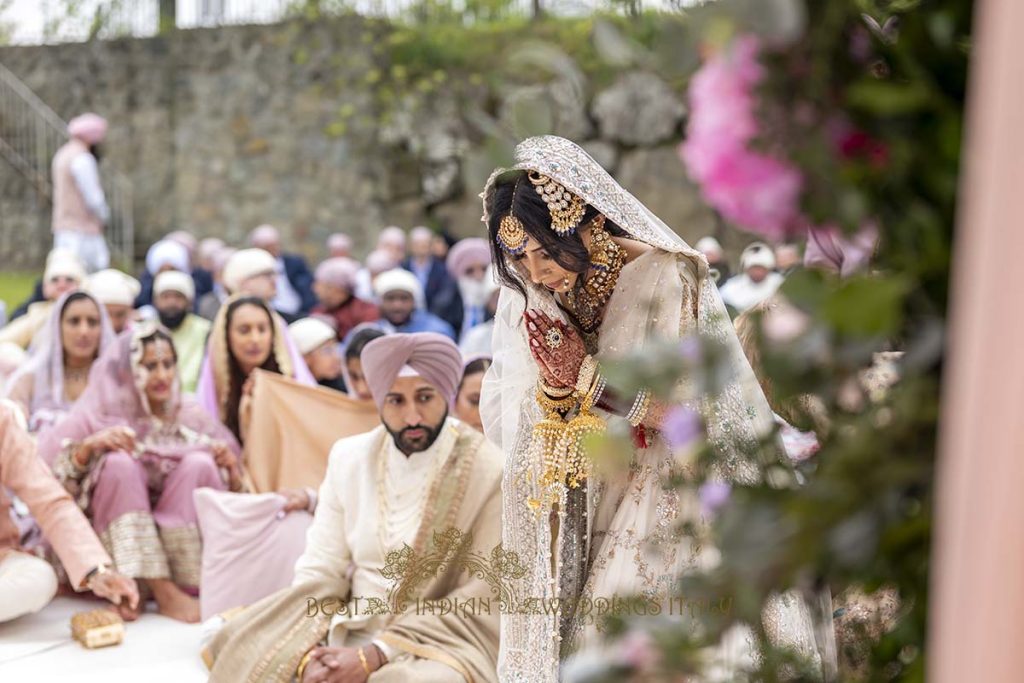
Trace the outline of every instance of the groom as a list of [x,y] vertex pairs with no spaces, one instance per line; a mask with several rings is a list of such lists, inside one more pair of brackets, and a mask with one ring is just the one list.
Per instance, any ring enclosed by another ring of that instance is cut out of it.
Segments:
[[[494,597],[489,584],[466,571],[462,559],[487,557],[500,540],[501,508],[501,453],[477,432],[447,415],[461,375],[462,361],[456,345],[442,334],[421,333],[389,335],[370,342],[362,351],[363,370],[384,424],[371,432],[338,441],[333,448],[304,554],[297,563],[293,586],[254,605],[226,625],[211,643],[206,659],[213,662],[210,681],[239,680],[254,675],[262,680],[332,681],[361,683],[372,676],[373,683],[496,681],[499,612],[496,604],[490,613],[453,610],[443,615],[420,606]],[[434,558],[449,557],[419,582],[401,569],[445,548],[456,550],[456,555],[435,554]],[[411,586],[405,611],[388,594],[396,586]]]

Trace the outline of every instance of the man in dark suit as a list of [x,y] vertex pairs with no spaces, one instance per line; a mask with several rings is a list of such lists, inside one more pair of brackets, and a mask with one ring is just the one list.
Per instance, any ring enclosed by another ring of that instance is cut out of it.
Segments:
[[284,253],[281,247],[280,235],[277,229],[269,225],[262,225],[250,232],[249,241],[252,247],[264,249],[272,255],[277,262],[277,294],[271,304],[275,310],[296,317],[305,316],[318,302],[312,289],[313,276],[304,258],[298,254]]
[[403,262],[402,267],[416,275],[422,287],[428,311],[449,323],[456,331],[461,330],[464,315],[463,304],[456,281],[449,274],[444,262],[433,256],[431,248],[434,234],[429,228],[420,226],[411,230],[409,239],[410,257]]

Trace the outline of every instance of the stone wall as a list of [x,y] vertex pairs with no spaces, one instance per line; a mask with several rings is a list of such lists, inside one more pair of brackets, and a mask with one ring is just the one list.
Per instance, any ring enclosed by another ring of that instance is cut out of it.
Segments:
[[[277,225],[313,259],[322,255],[324,237],[335,230],[352,234],[363,252],[382,226],[425,223],[463,237],[481,231],[478,194],[495,160],[485,152],[488,126],[496,126],[513,138],[523,128],[516,117],[544,105],[551,114],[542,128],[577,139],[614,172],[622,183],[690,241],[715,229],[713,216],[699,202],[676,155],[685,113],[681,95],[655,75],[631,71],[599,85],[576,68],[568,85],[550,77],[496,88],[483,83],[471,87],[457,74],[443,74],[436,89],[405,94],[384,104],[377,88],[392,70],[386,45],[390,27],[352,17],[326,21],[180,31],[159,38],[0,49],[0,62],[14,72],[64,119],[89,109],[109,117],[112,129],[104,152],[134,183],[137,239],[140,255],[153,240],[175,228],[240,243],[247,231],[263,221]],[[13,235],[33,228],[13,171],[0,163],[0,206],[12,208],[0,216],[0,262],[11,263],[19,247]]]

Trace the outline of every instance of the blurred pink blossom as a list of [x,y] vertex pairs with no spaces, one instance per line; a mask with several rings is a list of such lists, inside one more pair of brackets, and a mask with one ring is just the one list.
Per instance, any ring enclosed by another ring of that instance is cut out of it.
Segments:
[[693,77],[689,88],[690,114],[686,140],[679,150],[690,175],[701,187],[704,198],[727,219],[748,230],[772,239],[782,239],[792,230],[800,217],[798,203],[802,186],[802,175],[789,163],[751,148],[750,144],[760,133],[756,113],[755,89],[765,73],[758,61],[759,44],[756,38],[748,35],[738,38],[729,49],[712,56]]
[[714,516],[718,510],[728,502],[731,496],[731,487],[728,483],[717,481],[708,481],[701,485],[698,492],[698,496],[702,515],[706,518],[710,518]]
[[621,638],[617,644],[619,662],[627,666],[634,672],[647,672],[653,670],[660,660],[660,654],[651,635],[645,631],[633,629],[629,631]]

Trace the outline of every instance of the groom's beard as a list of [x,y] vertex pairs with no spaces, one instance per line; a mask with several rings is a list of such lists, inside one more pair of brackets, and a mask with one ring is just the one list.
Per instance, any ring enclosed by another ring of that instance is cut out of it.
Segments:
[[[393,430],[385,424],[386,429],[392,437],[397,448],[406,455],[427,450],[435,443],[447,418],[447,409],[439,424],[433,426],[427,425],[418,425],[407,427],[397,431]],[[420,430],[425,432],[424,436],[412,438],[408,436],[408,432]]]

